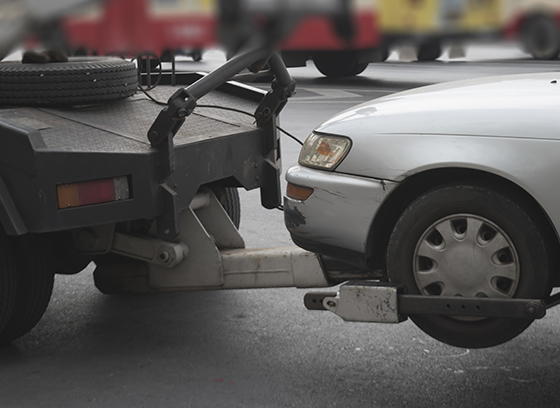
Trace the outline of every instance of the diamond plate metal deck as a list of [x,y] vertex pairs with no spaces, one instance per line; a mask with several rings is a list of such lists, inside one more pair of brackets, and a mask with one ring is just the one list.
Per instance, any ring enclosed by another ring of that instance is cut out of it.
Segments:
[[[40,131],[47,149],[55,151],[82,152],[145,152],[150,146],[146,133],[157,116],[164,107],[153,102],[140,92],[132,97],[120,101],[92,106],[60,108],[24,108],[0,110],[0,116],[20,124]],[[174,139],[175,146],[180,146],[204,140],[227,136],[256,128],[251,117],[239,113],[213,108],[198,108],[186,121]],[[199,104],[231,107],[253,113],[257,105],[244,99],[220,92],[215,91],[199,100]],[[165,102],[175,91],[177,87],[161,86],[149,92],[155,98]]]

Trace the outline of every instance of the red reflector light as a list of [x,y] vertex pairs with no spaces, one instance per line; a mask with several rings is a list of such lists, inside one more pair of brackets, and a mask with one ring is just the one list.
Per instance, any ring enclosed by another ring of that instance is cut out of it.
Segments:
[[77,183],[78,187],[79,205],[81,206],[113,201],[115,200],[115,191],[113,179],[103,179],[105,180],[100,180]]
[[69,208],[122,200],[129,198],[129,190],[127,177],[118,177],[113,178],[57,185],[58,205],[59,209]]
[[311,194],[315,191],[311,188],[299,186],[289,183],[288,182],[287,189],[287,193],[286,195],[290,198],[302,201],[304,201],[311,196]]

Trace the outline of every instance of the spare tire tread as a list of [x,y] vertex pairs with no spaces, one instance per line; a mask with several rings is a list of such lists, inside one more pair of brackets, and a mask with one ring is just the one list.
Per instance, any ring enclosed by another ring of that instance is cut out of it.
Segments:
[[99,57],[80,57],[71,59],[66,63],[24,64],[17,62],[0,62],[0,105],[18,105],[35,106],[58,105],[74,105],[89,104],[121,99],[133,95],[137,89],[137,71],[134,63],[117,58]]

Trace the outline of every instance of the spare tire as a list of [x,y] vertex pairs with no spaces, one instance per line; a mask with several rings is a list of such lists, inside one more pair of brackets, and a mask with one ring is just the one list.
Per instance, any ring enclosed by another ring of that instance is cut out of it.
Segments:
[[16,105],[35,106],[58,105],[83,105],[115,100],[133,95],[137,88],[137,71],[134,63],[117,58],[103,57],[73,57],[67,62],[24,64],[17,62],[0,62],[0,105]]

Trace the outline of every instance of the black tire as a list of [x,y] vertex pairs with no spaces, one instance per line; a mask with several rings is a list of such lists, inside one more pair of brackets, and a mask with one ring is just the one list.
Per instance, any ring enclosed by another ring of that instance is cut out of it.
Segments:
[[418,47],[417,56],[418,61],[434,61],[439,58],[442,54],[442,47],[440,41],[431,41],[422,44]]
[[355,76],[360,74],[368,67],[369,63],[363,63],[361,64],[356,64],[350,75]]
[[14,306],[16,299],[17,274],[12,252],[9,246],[8,237],[0,227],[0,333],[2,333],[12,316]]
[[[318,70],[327,77],[334,78],[357,75],[354,71],[360,73],[359,68],[362,66],[358,64],[357,53],[350,51],[333,51],[331,52],[324,52],[318,53],[313,56],[313,60]],[[367,63],[363,68],[362,71],[367,67]]]
[[381,50],[381,61],[379,62],[383,62],[387,60],[390,54],[390,50],[388,46],[386,45],[382,45]]
[[53,291],[55,264],[52,248],[45,236],[31,235],[16,237],[10,237],[10,246],[13,252],[17,274],[17,283],[14,307],[10,318],[4,329],[0,333],[0,345],[5,345],[22,336],[34,328],[45,313]]
[[237,188],[217,188],[213,187],[212,190],[235,226],[239,229],[241,217],[241,207],[239,193]]
[[[387,271],[391,282],[406,284],[409,293],[426,295],[508,297],[541,299],[551,292],[550,276],[552,251],[548,247],[548,241],[541,231],[546,230],[539,227],[538,218],[520,199],[495,187],[469,183],[458,183],[438,187],[420,196],[405,210],[396,224],[390,238],[387,254]],[[533,322],[529,319],[485,318],[464,318],[429,315],[410,316],[418,327],[431,336],[450,345],[469,348],[481,348],[497,345],[516,337]]]
[[560,52],[560,33],[556,21],[548,17],[543,16],[530,19],[524,26],[522,30],[522,42],[525,50],[533,56],[533,58],[540,60],[551,60],[557,58]]
[[167,49],[168,50],[164,50],[159,59],[160,59],[161,62],[172,62],[175,57],[175,52],[171,50]]
[[16,105],[35,106],[58,105],[84,105],[121,99],[133,95],[137,88],[137,72],[135,64],[118,58],[98,57],[71,57],[68,62],[37,64],[24,64],[17,62],[0,62],[0,105]]
[[193,60],[193,61],[198,62],[202,60],[202,50],[200,49],[196,49],[191,52],[190,55]]

